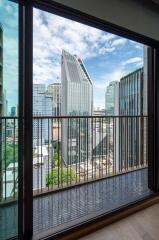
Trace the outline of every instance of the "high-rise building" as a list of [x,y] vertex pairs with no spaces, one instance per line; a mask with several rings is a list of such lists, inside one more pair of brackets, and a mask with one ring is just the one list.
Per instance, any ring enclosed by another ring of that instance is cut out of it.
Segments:
[[6,89],[4,89],[3,94],[3,114],[4,116],[8,116],[8,101],[6,97]]
[[102,109],[98,107],[99,108],[94,109],[93,112],[93,116],[105,116],[105,109]]
[[119,102],[120,108],[119,112],[121,116],[134,116],[134,117],[130,118],[122,117],[120,120],[120,169],[132,167],[145,161],[143,147],[145,123],[142,118],[136,116],[143,115],[144,110],[143,93],[143,84],[144,80],[143,67],[123,77],[120,81],[119,96],[120,101]]
[[[33,116],[52,116],[52,95],[51,95],[47,93],[45,88],[45,84],[33,84]],[[50,142],[51,138],[51,124],[50,123],[48,127],[48,119],[34,119],[33,122],[33,146],[37,146]],[[48,134],[48,130],[49,132],[50,134]]]
[[115,92],[116,90],[116,86],[118,89],[118,86],[119,82],[117,81],[113,81],[111,82],[110,82],[106,89],[105,98],[105,107],[106,115],[112,116],[115,115],[115,106],[116,98],[115,100],[116,96]]
[[[119,131],[120,127],[119,129],[120,120],[119,117],[115,117],[114,119],[113,117],[113,124],[115,125],[113,129],[114,142],[113,143],[114,146],[113,147],[115,154],[115,159],[114,163],[115,161],[115,165],[114,169],[116,170],[117,173],[119,170],[119,139],[120,141],[119,136],[120,132]],[[119,90],[120,82],[118,82],[120,81],[116,82],[114,89],[114,116],[118,116],[120,115],[119,102]]]
[[47,89],[48,93],[51,94],[52,94],[53,112],[53,116],[60,116],[61,114],[61,83],[52,83],[54,84],[50,84]]
[[144,48],[144,62],[143,77],[144,78],[143,85],[143,114],[146,115],[147,115],[148,111],[148,99],[147,95],[148,87],[148,55],[149,47],[145,45]]
[[120,81],[120,114],[123,115],[141,115],[143,112],[143,68],[141,68],[123,77]]
[[13,117],[17,116],[16,115],[16,107],[14,106],[12,107],[11,108],[11,114],[9,114]]
[[[74,55],[72,55],[64,50],[63,49],[61,60],[61,82],[62,86],[61,101],[62,99],[61,106],[61,114],[64,116],[88,116],[92,115],[93,107],[93,89],[92,82],[88,73],[81,59]],[[90,123],[86,123],[86,119],[72,119],[68,119],[62,120],[62,159],[66,164],[84,162],[86,158],[86,156],[88,160],[90,156],[90,144],[86,144],[86,141],[90,143]]]
[[[106,89],[105,98],[105,112],[106,116],[108,116],[107,120],[106,135],[106,149],[109,154],[109,161],[111,165],[112,163],[113,169],[118,172],[119,170],[119,118],[117,117],[112,118],[114,117],[112,116],[119,116],[119,81],[113,81],[111,82],[110,82]],[[115,165],[114,167],[113,165],[114,163]]]

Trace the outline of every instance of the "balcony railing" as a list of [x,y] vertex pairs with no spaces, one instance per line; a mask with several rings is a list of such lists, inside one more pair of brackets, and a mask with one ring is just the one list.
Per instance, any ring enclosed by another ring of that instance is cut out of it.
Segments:
[[[61,117],[43,116],[33,117],[33,193],[36,195],[70,187],[112,176],[117,175],[147,167],[147,116],[104,116],[100,117],[92,116],[69,116]],[[2,158],[1,167],[3,175],[0,176],[3,182],[3,200],[16,199],[18,187],[18,118],[5,117],[1,117],[0,123],[1,139],[1,148],[0,150]]]
[[[140,200],[153,194],[148,188],[147,156],[148,140],[147,132],[148,128],[148,116],[104,116],[100,117],[92,116],[65,116],[61,117],[43,116],[33,116],[33,150],[32,148],[33,159],[33,234],[38,238],[41,234],[45,236],[48,232],[55,233],[81,223],[88,220],[108,213],[126,205]],[[1,138],[0,151],[1,155],[0,162],[0,210],[1,226],[0,239],[8,239],[17,235],[17,219],[18,207],[17,203],[18,189],[18,117],[0,117],[0,134]]]
[[0,174],[1,172],[0,179],[0,200],[3,201],[9,200],[13,200],[17,198],[18,184],[18,119],[17,117],[11,118],[13,117],[0,117],[0,156],[1,154],[0,160],[1,158],[0,165]]
[[100,117],[88,116],[80,116],[54,117],[50,117],[34,117],[33,122],[33,188],[34,194],[36,194],[68,187],[103,178],[132,171],[147,166],[147,116],[124,116],[112,117],[104,116]]

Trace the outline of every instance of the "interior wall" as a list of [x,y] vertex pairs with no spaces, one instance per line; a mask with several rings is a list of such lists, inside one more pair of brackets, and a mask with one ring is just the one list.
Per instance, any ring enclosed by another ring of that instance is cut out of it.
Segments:
[[81,11],[90,15],[97,17],[101,19],[128,29],[136,32],[159,41],[159,6],[155,4],[150,0],[56,0],[56,1],[65,5]]

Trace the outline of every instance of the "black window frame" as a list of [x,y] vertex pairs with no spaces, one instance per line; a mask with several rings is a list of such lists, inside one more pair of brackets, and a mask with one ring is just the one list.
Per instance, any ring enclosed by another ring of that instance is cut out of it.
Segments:
[[[159,129],[157,125],[159,121],[159,105],[157,104],[159,101],[159,69],[157,65],[159,66],[159,41],[150,38],[124,28],[84,13],[51,0],[18,0],[16,1],[19,5],[19,160],[19,186],[18,209],[18,221],[19,239],[31,239],[33,232],[33,195],[32,186],[33,182],[32,175],[32,117],[32,94],[33,72],[33,8],[37,8],[87,25],[136,41],[149,46],[148,53],[148,122],[148,141],[152,145],[148,144],[148,176],[149,180],[148,185],[150,189],[156,192],[159,191],[159,146]],[[84,224],[89,224],[93,222],[93,219]],[[75,229],[81,227],[75,225]],[[124,207],[119,210],[123,211]],[[127,209],[129,206],[125,206]],[[64,232],[60,234],[66,234]]]

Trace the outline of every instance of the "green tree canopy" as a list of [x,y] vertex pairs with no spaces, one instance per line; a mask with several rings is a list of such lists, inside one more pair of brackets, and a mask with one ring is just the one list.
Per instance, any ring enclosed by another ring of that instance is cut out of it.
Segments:
[[60,168],[61,164],[61,156],[59,156],[56,152],[53,157],[53,163],[55,167],[58,167],[59,166]]
[[4,147],[3,152],[3,167],[9,167],[7,166],[11,163],[17,162],[18,160],[18,146],[17,144],[13,145],[15,144],[7,144],[6,146],[6,150]]
[[61,185],[63,183],[68,183],[72,181],[75,181],[76,179],[76,174],[74,170],[70,168],[55,168],[51,170],[46,179],[46,182],[47,186],[52,185],[59,185],[57,184]]

